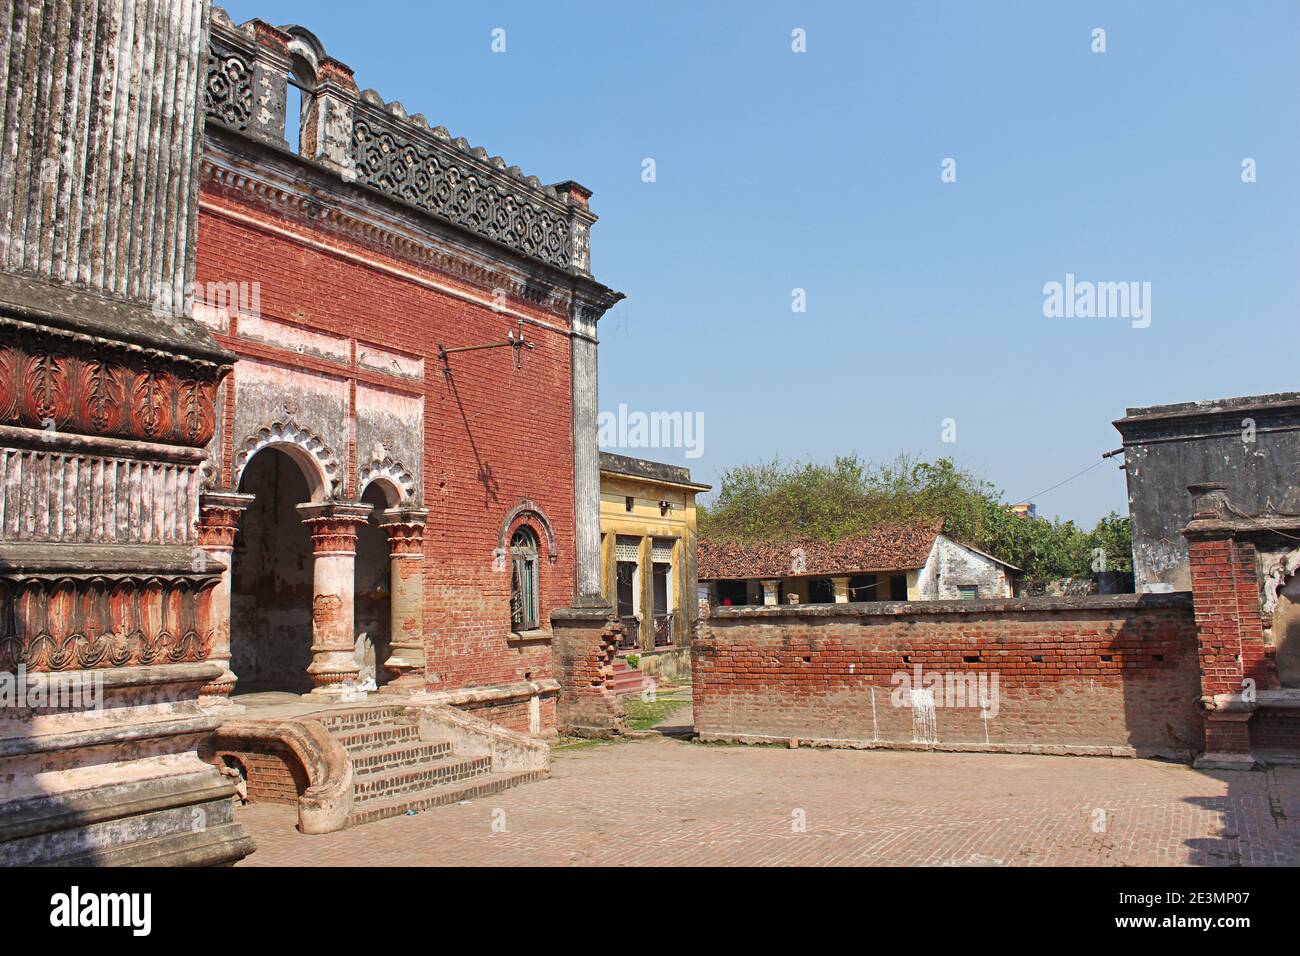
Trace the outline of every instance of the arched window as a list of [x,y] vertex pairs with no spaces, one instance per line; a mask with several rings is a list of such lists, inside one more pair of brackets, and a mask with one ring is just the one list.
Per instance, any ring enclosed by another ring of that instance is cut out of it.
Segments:
[[536,536],[529,527],[520,527],[513,534],[510,544],[511,570],[511,627],[513,631],[520,632],[533,629],[539,625],[537,568],[538,545]]

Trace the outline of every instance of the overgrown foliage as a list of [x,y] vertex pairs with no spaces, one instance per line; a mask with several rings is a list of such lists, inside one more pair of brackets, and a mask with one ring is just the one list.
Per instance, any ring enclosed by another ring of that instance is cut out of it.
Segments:
[[1131,531],[1129,519],[1112,512],[1087,531],[1072,523],[1028,518],[1010,511],[999,490],[946,458],[929,463],[902,456],[888,465],[872,465],[853,455],[836,457],[832,464],[773,461],[728,469],[722,476],[716,501],[699,509],[700,534],[708,540],[781,541],[799,538],[839,539],[867,532],[878,525],[944,519],[946,533],[1024,569],[1031,584],[1067,577],[1089,577],[1094,570],[1131,571]]

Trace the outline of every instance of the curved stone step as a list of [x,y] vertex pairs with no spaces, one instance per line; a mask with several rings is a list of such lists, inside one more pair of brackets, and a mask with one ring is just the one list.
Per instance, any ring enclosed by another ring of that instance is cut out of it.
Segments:
[[403,710],[395,706],[366,707],[328,712],[312,715],[314,719],[332,733],[344,733],[369,727],[376,727],[386,725],[396,725],[403,714]]
[[361,804],[348,818],[348,826],[354,826],[403,814],[410,810],[419,811],[497,793],[515,786],[544,779],[549,771],[542,769],[501,773],[491,773],[462,782],[442,785],[386,799]]
[[399,744],[389,748],[358,751],[350,755],[354,771],[354,775],[358,778],[442,759],[451,756],[451,744],[445,741],[431,742],[421,741],[414,743]]
[[474,757],[453,757],[421,764],[394,772],[373,774],[354,779],[354,805],[385,799],[489,774],[491,770],[491,757],[485,755]]
[[336,733],[332,734],[350,754],[360,751],[387,749],[397,745],[419,742],[419,729],[414,725],[386,725],[378,727],[365,728],[345,733]]

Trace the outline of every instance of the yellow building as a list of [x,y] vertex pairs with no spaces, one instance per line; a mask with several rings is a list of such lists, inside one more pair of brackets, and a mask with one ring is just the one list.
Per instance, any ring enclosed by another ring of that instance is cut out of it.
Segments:
[[667,654],[686,659],[698,614],[696,567],[696,494],[710,490],[710,486],[692,482],[687,468],[600,452],[600,517],[603,592],[626,626],[625,638],[619,649],[621,654],[636,653],[646,658],[645,672],[657,672],[653,658]]

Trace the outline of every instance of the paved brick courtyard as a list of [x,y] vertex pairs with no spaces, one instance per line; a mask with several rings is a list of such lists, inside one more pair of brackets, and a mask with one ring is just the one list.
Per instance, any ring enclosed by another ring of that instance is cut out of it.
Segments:
[[[285,806],[250,805],[239,814],[259,848],[243,865],[930,865],[1244,865],[1300,863],[1300,768],[1212,774],[1173,764],[1131,759],[725,747],[658,738],[605,744],[555,754],[551,779],[487,798],[321,836],[305,836],[294,831],[295,811]],[[796,833],[800,810],[807,827]]]

